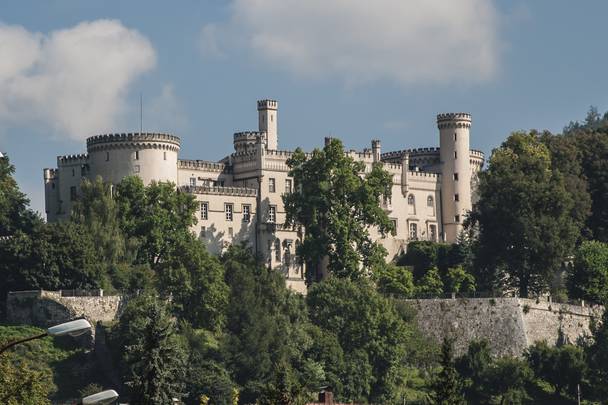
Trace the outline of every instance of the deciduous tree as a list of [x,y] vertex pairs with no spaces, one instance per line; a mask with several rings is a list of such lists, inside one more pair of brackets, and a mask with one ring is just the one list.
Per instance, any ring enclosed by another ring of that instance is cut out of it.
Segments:
[[287,218],[285,224],[295,226],[303,225],[305,231],[303,243],[298,247],[298,255],[307,263],[307,283],[321,280],[325,257],[329,272],[337,276],[355,279],[361,276],[363,269],[368,269],[381,262],[386,255],[386,250],[370,237],[369,227],[376,227],[379,232],[383,234],[394,232],[393,226],[387,215],[380,206],[381,198],[391,198],[392,177],[379,165],[374,165],[369,173],[364,175],[365,166],[363,162],[356,161],[345,152],[341,140],[333,139],[321,150],[315,149],[309,157],[298,148],[287,162],[290,169],[289,175],[294,177],[295,191],[283,197]]

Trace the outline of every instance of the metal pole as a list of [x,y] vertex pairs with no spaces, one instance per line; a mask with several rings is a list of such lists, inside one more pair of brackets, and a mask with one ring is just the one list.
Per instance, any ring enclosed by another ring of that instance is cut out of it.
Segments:
[[581,397],[580,384],[581,383],[577,384],[577,401],[578,405],[582,404],[581,403]]
[[21,343],[23,343],[29,341],[46,337],[49,333],[45,332],[38,335],[33,336],[10,342],[0,348],[0,354],[1,354],[10,348]]

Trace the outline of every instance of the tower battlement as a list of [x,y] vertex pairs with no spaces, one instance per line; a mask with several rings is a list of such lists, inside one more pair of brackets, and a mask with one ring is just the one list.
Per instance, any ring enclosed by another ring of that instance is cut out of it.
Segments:
[[437,115],[437,124],[439,129],[450,128],[470,128],[472,119],[471,114],[467,113],[459,112],[461,113],[443,113]]
[[108,134],[98,135],[87,138],[86,143],[87,143],[87,147],[95,145],[107,143],[128,142],[162,142],[174,144],[179,147],[181,142],[179,137],[173,135],[162,133],[115,133],[113,134]]
[[264,99],[262,100],[258,100],[257,102],[257,106],[258,110],[264,110],[268,109],[277,110],[278,108],[278,103],[276,100],[268,99]]

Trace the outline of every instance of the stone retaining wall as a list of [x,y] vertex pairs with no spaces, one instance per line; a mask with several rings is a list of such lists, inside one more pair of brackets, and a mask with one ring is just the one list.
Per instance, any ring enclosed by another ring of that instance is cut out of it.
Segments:
[[416,320],[422,333],[440,343],[446,335],[454,338],[455,352],[460,355],[466,351],[471,341],[484,339],[488,341],[493,354],[498,356],[509,355],[520,356],[526,348],[535,342],[544,340],[553,345],[557,342],[561,332],[564,339],[574,344],[579,337],[590,333],[589,326],[592,316],[600,317],[603,306],[590,307],[553,303],[540,300],[516,298],[469,298],[467,299],[435,299],[405,300],[417,310]]
[[9,292],[7,299],[7,321],[16,324],[28,324],[42,327],[46,327],[67,321],[75,318],[84,317],[93,324],[99,321],[110,321],[117,318],[125,302],[124,298],[120,296],[104,296],[100,293],[88,296],[65,296],[59,291],[50,291],[38,290],[36,291],[29,291]]

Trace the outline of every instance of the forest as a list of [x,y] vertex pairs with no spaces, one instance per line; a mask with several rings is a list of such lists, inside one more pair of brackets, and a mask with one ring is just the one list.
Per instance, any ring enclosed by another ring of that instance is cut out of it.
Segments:
[[[388,259],[382,246],[369,237],[370,226],[387,235],[395,230],[379,202],[386,197],[392,180],[379,164],[363,177],[361,164],[348,157],[337,138],[308,156],[298,149],[289,161],[296,192],[284,196],[288,225],[308,229],[296,257],[306,265],[307,296],[287,290],[282,274],[270,270],[248,246],[230,246],[219,258],[208,253],[203,242],[190,231],[198,207],[191,195],[178,192],[174,184],[154,183],[146,186],[136,177],[129,177],[113,187],[98,179],[84,182],[69,221],[48,224],[29,208],[29,202],[16,183],[9,155],[0,159],[0,300],[4,302],[9,291],[101,288],[108,293],[130,297],[118,320],[102,325],[114,370],[113,377],[96,372],[95,358],[65,339],[49,337],[0,355],[0,404],[50,404],[51,399],[74,398],[104,388],[116,388],[132,404],[167,404],[175,397],[189,404],[303,404],[313,401],[321,387],[330,387],[339,401],[378,404],[459,404],[575,403],[580,394],[584,403],[599,403],[608,397],[608,313],[593,322],[591,335],[574,343],[538,342],[521,357],[493,358],[485,341],[473,342],[464,355],[455,356],[451,341],[431,342],[416,327],[414,311],[406,299],[457,296],[552,296],[555,301],[581,300],[604,305],[608,296],[608,115],[591,108],[585,120],[568,124],[560,135],[536,130],[512,133],[493,152],[479,178],[476,201],[456,244],[411,241],[403,255]],[[0,343],[35,333],[36,327],[0,324]],[[121,386],[111,386],[115,376]]]

